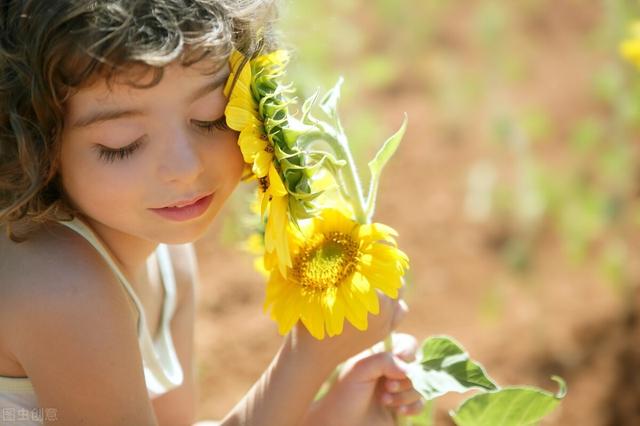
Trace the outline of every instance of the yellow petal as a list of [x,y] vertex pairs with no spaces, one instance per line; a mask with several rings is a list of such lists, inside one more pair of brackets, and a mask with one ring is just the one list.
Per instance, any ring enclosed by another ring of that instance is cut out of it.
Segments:
[[383,224],[377,223],[370,224],[362,225],[358,230],[358,234],[357,238],[364,240],[377,241],[387,241],[392,244],[396,246],[396,241],[394,237],[398,237],[398,233],[394,229]]
[[343,331],[345,317],[344,308],[344,303],[339,299],[334,307],[334,310],[328,318],[327,323],[327,329],[329,336],[333,336],[340,335]]
[[[229,93],[234,80],[236,81],[236,86],[238,81],[242,81],[246,84],[251,81],[252,76],[251,73],[251,68],[248,64],[248,62],[245,62],[245,66],[240,70],[240,74],[236,80],[236,76],[239,70],[238,69],[240,65],[244,62],[245,58],[240,52],[234,50],[231,55],[229,60],[231,71],[230,75],[227,81],[223,90],[224,97],[229,97]],[[235,85],[234,90],[235,92]]]
[[269,203],[269,195],[261,190],[260,188],[258,191],[258,196],[260,207],[260,219],[264,219],[266,211],[268,207]]
[[350,234],[352,229],[358,226],[358,223],[352,220],[339,210],[334,208],[326,208],[322,210],[320,215],[315,218],[314,225],[316,228],[315,232],[321,233],[338,232],[348,234]]
[[287,231],[288,215],[287,211],[288,201],[285,197],[273,197],[269,203],[269,213],[265,230],[265,248],[268,253],[275,252],[278,259],[278,265],[281,273],[285,278],[287,275],[287,267],[292,267],[291,257],[289,251],[289,236]]
[[[255,126],[249,126],[240,132],[238,140],[238,144],[240,147],[245,162],[249,163],[253,163],[258,153],[263,152],[267,144],[267,142],[261,138],[261,135]],[[263,175],[258,177],[265,176]]]
[[274,270],[278,260],[274,253],[270,253],[266,252],[263,246],[263,251],[265,251],[263,258],[263,264],[264,268],[268,271],[270,271]]
[[351,287],[358,292],[353,295],[358,298],[359,298],[366,307],[367,311],[377,314],[379,310],[379,301],[375,289],[364,275],[359,272],[355,272],[350,280]]
[[398,297],[398,291],[402,285],[402,280],[399,274],[395,273],[388,273],[385,271],[380,272],[370,267],[361,266],[360,271],[367,279],[370,283],[372,287],[378,289],[388,296],[392,298]]
[[265,295],[265,299],[263,307],[266,311],[271,305],[273,305],[279,301],[277,300],[281,298],[285,295],[285,290],[287,286],[284,284],[285,280],[281,278],[275,270],[270,276],[267,282]]
[[324,322],[321,307],[321,303],[318,296],[313,296],[308,299],[306,305],[302,313],[301,319],[303,323],[312,336],[319,340],[324,339]]
[[271,317],[277,321],[280,334],[286,334],[298,320],[303,309],[298,289],[293,286],[279,275],[277,271],[274,271],[271,276],[267,285],[267,295],[265,303],[265,308],[271,307]]
[[344,312],[344,304],[342,300],[338,295],[338,291],[336,287],[331,287],[324,292],[323,301],[324,314],[327,332],[328,336],[334,336],[342,333],[345,313]]
[[[231,103],[236,102],[242,99],[253,100],[253,95],[251,91],[252,77],[250,66],[244,66],[239,75],[235,72],[232,72],[226,82],[224,93]],[[229,93],[232,83],[233,85],[233,90]]]
[[364,295],[364,300],[367,306],[368,311],[376,316],[379,312],[379,299],[376,290],[372,287],[368,293]]
[[241,131],[243,130],[256,120],[255,115],[252,110],[240,106],[234,105],[228,105],[225,109],[226,121],[228,126],[232,129],[237,131]]
[[370,246],[366,248],[366,253],[374,257],[376,262],[390,262],[394,263],[400,261],[404,261],[408,262],[408,259],[405,253],[395,247],[389,245],[384,243],[378,243]]
[[255,175],[259,177],[263,177],[267,175],[272,164],[273,160],[273,154],[268,152],[267,153],[264,149],[256,153],[253,164],[252,170]]
[[268,223],[273,220],[273,223],[271,239],[275,242],[275,250],[278,257],[280,271],[286,278],[287,268],[292,266],[291,257],[289,251],[288,243],[287,226],[288,215],[287,211],[288,201],[285,197],[274,197],[271,202],[269,218],[268,219]]
[[272,161],[269,171],[269,192],[275,196],[282,197],[288,194],[286,189],[283,184],[278,172],[275,167]]
[[340,286],[339,291],[345,303],[345,316],[354,327],[362,331],[366,330],[368,325],[367,318],[367,310],[363,304],[355,297],[348,286]]
[[261,55],[254,59],[254,63],[260,67],[275,66],[283,66],[289,59],[288,51],[281,49],[273,51],[267,54]]
[[247,109],[257,111],[257,103],[254,98],[251,89],[251,79],[250,75],[246,75],[246,77],[241,73],[241,77],[236,80],[235,85],[233,91],[229,97],[228,104],[239,106],[248,105]]
[[300,314],[303,308],[301,305],[301,301],[297,293],[292,293],[291,297],[288,299],[288,303],[284,304],[288,307],[285,309],[283,309],[284,313],[281,318],[279,325],[279,331],[281,335],[288,333],[300,318]]
[[355,272],[352,276],[347,282],[351,282],[351,287],[358,291],[361,294],[365,294],[369,292],[371,288],[368,280],[359,272]]

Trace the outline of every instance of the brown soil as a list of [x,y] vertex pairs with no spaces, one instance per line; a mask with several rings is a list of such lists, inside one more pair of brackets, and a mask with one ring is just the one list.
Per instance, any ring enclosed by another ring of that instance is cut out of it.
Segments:
[[[623,297],[606,283],[597,264],[571,262],[557,236],[543,225],[536,234],[535,247],[524,273],[509,272],[501,255],[505,244],[513,240],[513,224],[497,218],[475,223],[464,213],[469,170],[476,162],[489,159],[498,169],[501,178],[508,179],[513,156],[488,140],[490,100],[477,101],[473,115],[452,120],[441,110],[437,100],[423,96],[430,91],[397,85],[388,90],[371,93],[358,105],[377,112],[389,130],[398,126],[402,111],[408,111],[410,125],[401,148],[385,172],[381,185],[376,220],[387,223],[399,230],[401,247],[409,254],[412,261],[407,298],[411,311],[400,329],[422,338],[435,334],[446,334],[458,339],[501,385],[531,384],[556,392],[550,375],[560,375],[568,382],[569,394],[544,425],[640,425],[640,322],[637,311],[639,292]],[[252,269],[252,257],[232,245],[220,243],[221,225],[219,220],[208,237],[197,244],[202,276],[196,323],[196,352],[200,392],[198,418],[219,418],[244,395],[268,364],[281,342],[275,326],[262,311],[264,279]],[[540,105],[556,125],[549,138],[552,144],[564,139],[568,131],[566,124],[599,108],[590,98],[590,72],[603,58],[577,47],[586,31],[599,24],[599,11],[574,0],[564,6],[554,1],[554,13],[522,19],[522,38],[529,41],[522,47],[532,66],[526,79],[506,94],[513,105]],[[452,424],[445,414],[463,399],[454,395],[438,403],[438,425]],[[537,152],[551,163],[564,161],[566,152],[547,143]],[[441,39],[464,40],[464,25],[453,26],[451,33],[440,34]],[[486,65],[471,54],[465,61],[479,69]],[[639,271],[638,262],[630,257],[631,271]]]

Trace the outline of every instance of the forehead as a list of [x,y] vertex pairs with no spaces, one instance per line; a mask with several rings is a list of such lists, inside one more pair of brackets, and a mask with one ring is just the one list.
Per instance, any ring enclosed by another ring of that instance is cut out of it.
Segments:
[[186,93],[190,88],[200,86],[207,81],[215,81],[223,79],[229,74],[229,67],[227,61],[202,60],[196,63],[186,66],[178,62],[174,62],[162,67],[154,67],[144,64],[134,64],[126,65],[115,71],[104,72],[97,72],[82,85],[76,88],[68,100],[68,104],[88,101],[92,99],[99,101],[106,101],[119,98],[130,98],[134,99],[164,92]]
[[[178,63],[173,63],[161,69],[162,73],[158,74],[157,69],[143,68],[132,68],[111,77],[98,78],[90,84],[77,90],[67,101],[64,106],[65,112],[64,125],[68,130],[87,128],[94,124],[118,118],[151,114],[155,111],[165,113],[179,113],[179,109],[187,109],[198,100],[202,98],[211,99],[207,104],[209,109],[218,109],[227,104],[222,90],[230,72],[228,64],[211,73],[211,68],[200,66],[184,66]],[[214,94],[212,98],[207,94]]]
[[152,106],[160,101],[165,104],[168,100],[173,104],[190,103],[200,94],[211,91],[224,84],[229,74],[229,65],[225,62],[221,67],[218,63],[216,68],[212,68],[210,64],[203,64],[199,63],[188,66],[184,66],[179,63],[172,63],[160,69],[146,66],[133,66],[109,76],[101,75],[95,77],[90,83],[77,89],[65,103],[65,114],[69,119],[79,115],[88,108],[98,108],[103,105],[129,105],[143,108],[147,105]]

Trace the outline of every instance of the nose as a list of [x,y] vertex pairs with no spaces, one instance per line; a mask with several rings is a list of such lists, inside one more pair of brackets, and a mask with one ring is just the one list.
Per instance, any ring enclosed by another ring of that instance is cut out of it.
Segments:
[[188,129],[184,129],[179,126],[175,126],[172,131],[167,131],[165,136],[166,140],[162,144],[165,148],[159,172],[163,180],[169,183],[193,183],[200,175],[204,170],[204,166],[198,150],[198,141],[189,135]]

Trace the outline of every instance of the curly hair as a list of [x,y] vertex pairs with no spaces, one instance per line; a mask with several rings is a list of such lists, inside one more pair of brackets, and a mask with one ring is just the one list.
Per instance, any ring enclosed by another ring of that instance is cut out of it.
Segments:
[[132,65],[142,65],[145,70],[153,72],[151,82],[143,85],[130,81],[135,87],[149,87],[160,82],[165,65],[178,60],[186,67],[208,57],[216,66],[211,73],[218,71],[234,48],[249,57],[261,48],[269,50],[276,44],[272,25],[277,15],[275,0],[61,0],[52,1],[32,0],[1,0],[0,5],[0,225],[6,224],[7,235],[15,242],[24,241],[26,237],[15,234],[12,225],[25,224],[26,234],[37,224],[73,217],[77,213],[66,199],[59,174],[60,135],[64,126],[64,103],[76,90],[91,83],[97,77],[111,79],[114,75]]

